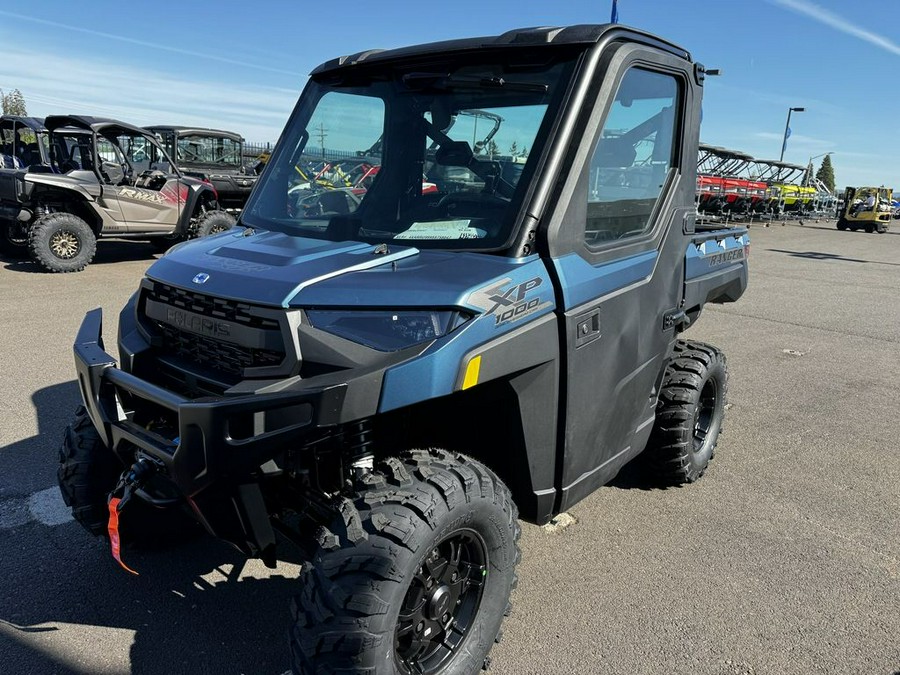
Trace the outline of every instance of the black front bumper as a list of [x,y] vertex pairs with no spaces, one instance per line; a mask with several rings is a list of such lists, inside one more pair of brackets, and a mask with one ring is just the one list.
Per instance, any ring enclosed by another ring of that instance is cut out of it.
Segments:
[[[338,423],[347,388],[346,383],[285,393],[268,393],[188,399],[119,369],[114,358],[104,351],[102,339],[102,314],[99,308],[87,313],[78,333],[74,347],[76,370],[81,393],[90,417],[107,446],[128,466],[134,461],[135,447],[164,467],[164,473],[190,501],[216,482],[234,486],[248,482],[261,466],[289,448],[301,446],[303,438],[318,430]],[[167,431],[156,432],[134,421],[137,410],[159,412],[171,420]]]

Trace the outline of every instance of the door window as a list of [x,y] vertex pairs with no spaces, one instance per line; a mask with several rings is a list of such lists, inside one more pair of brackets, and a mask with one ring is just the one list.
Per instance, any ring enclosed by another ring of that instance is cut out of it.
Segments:
[[623,78],[594,151],[589,170],[588,202],[585,241],[591,246],[615,243],[645,234],[652,228],[651,217],[673,163],[674,147],[675,114],[678,109],[679,87],[675,76],[632,67]]

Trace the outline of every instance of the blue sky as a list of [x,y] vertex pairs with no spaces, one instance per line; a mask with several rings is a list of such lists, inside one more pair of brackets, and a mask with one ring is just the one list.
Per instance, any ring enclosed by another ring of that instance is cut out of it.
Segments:
[[[276,140],[310,71],[317,63],[341,54],[466,36],[495,34],[515,27],[607,22],[611,0],[552,2],[461,0],[434,3],[390,1],[309,3],[268,0],[210,3],[43,0],[31,3],[4,3],[0,12],[0,89],[21,89],[32,115],[73,112],[109,116],[138,124],[194,124],[236,130],[252,141]],[[723,70],[723,76],[709,81],[705,95],[702,140],[765,158],[778,158],[788,107],[803,106],[807,112],[794,114],[785,160],[804,165],[811,156],[832,151],[838,185],[884,184],[900,189],[900,163],[892,146],[900,100],[894,81],[900,62],[900,28],[894,0],[619,0],[619,21],[660,35],[688,49],[698,61]]]

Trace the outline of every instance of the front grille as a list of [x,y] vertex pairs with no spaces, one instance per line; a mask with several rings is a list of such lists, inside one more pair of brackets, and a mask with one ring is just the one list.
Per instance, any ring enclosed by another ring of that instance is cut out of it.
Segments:
[[185,359],[205,367],[240,376],[245,368],[252,368],[279,365],[284,358],[284,353],[272,350],[250,348],[191,333],[157,321],[158,326],[163,338],[163,349],[165,353]]
[[207,316],[212,318],[235,322],[249,327],[270,330],[281,330],[277,320],[254,315],[252,305],[222,298],[218,298],[196,293],[159,283],[154,283],[147,293],[149,299],[168,305]]
[[[280,322],[276,311],[222,298],[209,296],[152,281],[145,285],[147,319],[160,342],[157,348],[161,355],[175,357],[186,364],[191,364],[241,378],[245,369],[279,366],[285,359]],[[204,334],[197,327],[200,317],[231,326],[229,340]],[[180,311],[178,321],[169,317],[170,312],[162,308],[152,309],[161,305]]]

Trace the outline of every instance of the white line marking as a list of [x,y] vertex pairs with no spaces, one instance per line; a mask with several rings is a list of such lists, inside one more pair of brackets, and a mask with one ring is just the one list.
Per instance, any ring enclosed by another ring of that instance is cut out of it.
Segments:
[[73,520],[69,507],[65,505],[58,487],[52,487],[34,493],[27,497],[17,497],[0,501],[0,529],[9,529],[17,527],[36,521],[46,526],[55,526],[64,524]]
[[28,508],[33,518],[44,525],[51,526],[61,525],[73,520],[70,509],[64,502],[58,487],[52,487],[32,494],[28,500]]

